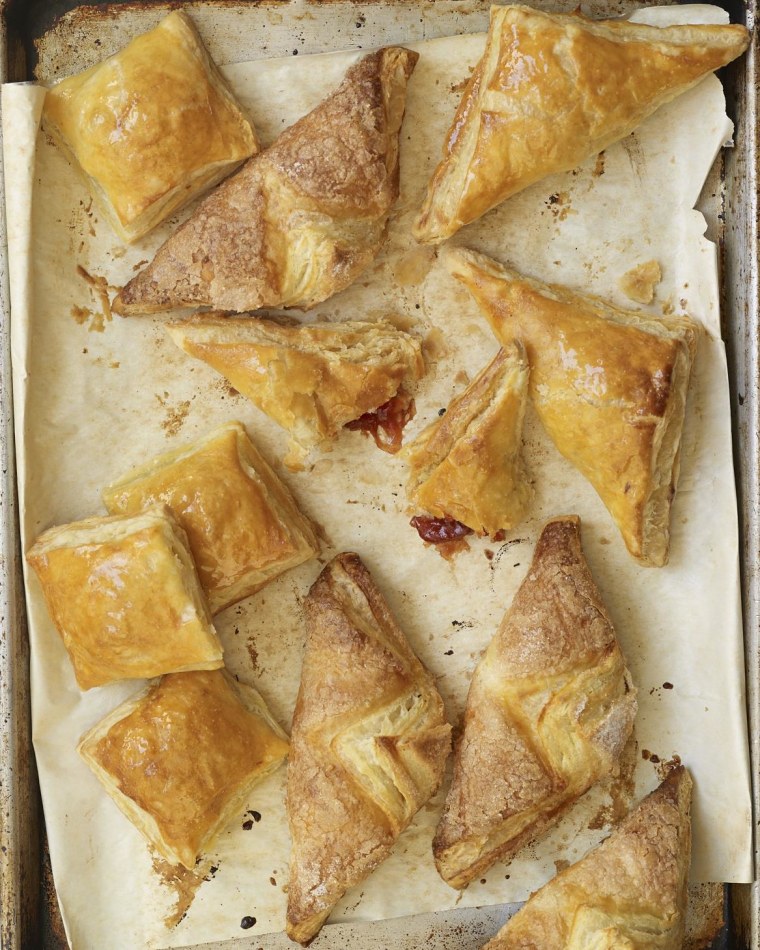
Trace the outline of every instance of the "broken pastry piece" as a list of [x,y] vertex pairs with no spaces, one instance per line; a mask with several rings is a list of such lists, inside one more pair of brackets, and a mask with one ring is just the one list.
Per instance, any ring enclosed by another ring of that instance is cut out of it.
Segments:
[[581,551],[579,517],[569,516],[548,521],[538,541],[531,566],[497,632],[475,670],[467,698],[462,735],[455,752],[454,776],[432,846],[440,875],[453,887],[463,888],[498,861],[508,862],[517,852],[552,826],[583,793],[614,771],[631,732],[637,709],[636,693],[608,615]]
[[186,533],[201,583],[213,614],[258,590],[275,577],[316,555],[318,543],[313,526],[300,512],[291,494],[260,454],[240,423],[233,422],[215,430],[190,446],[185,446],[155,458],[106,488],[102,495],[110,514],[134,514],[153,504],[167,504]]
[[530,367],[530,394],[541,422],[560,452],[590,481],[614,519],[631,554],[645,566],[661,566],[667,563],[670,531],[670,510],[678,479],[680,444],[690,375],[697,344],[698,325],[687,316],[658,317],[642,312],[622,309],[600,299],[575,293],[559,285],[548,285],[523,276],[482,255],[462,248],[450,248],[444,253],[448,271],[469,289],[498,337],[505,342],[517,337],[524,343]]
[[77,750],[120,809],[142,834],[169,861],[192,869],[198,856],[243,808],[253,787],[281,764],[288,752],[287,737],[256,690],[234,680],[226,671],[168,674],[143,693],[120,706],[82,737]]
[[271,320],[246,316],[234,318],[215,314],[205,314],[167,325],[173,341],[188,354],[207,363],[266,414],[290,433],[292,442],[285,464],[294,469],[300,466],[308,451],[316,447],[326,450],[347,423],[387,403],[401,391],[406,392],[425,372],[419,340],[385,322],[367,323],[356,321],[286,326]]
[[256,133],[222,76],[210,58],[190,18],[182,11],[171,12],[151,31],[132,40],[123,50],[84,72],[61,81],[48,92],[44,106],[45,125],[78,166],[118,235],[128,243],[146,234],[182,206],[219,181],[259,149]]
[[153,506],[136,515],[92,518],[50,529],[41,535],[26,554],[39,579],[48,610],[70,656],[78,685],[84,690],[122,679],[149,678],[170,672],[217,669],[223,665],[222,651],[198,578],[185,533],[165,506]]
[[288,779],[287,802],[292,844],[287,916],[287,935],[305,945],[317,932],[347,889],[361,882],[387,857],[400,834],[439,786],[450,747],[450,729],[432,677],[417,658],[357,554],[343,553],[329,563],[311,589],[305,603],[307,630],[302,676],[293,722]]
[[513,528],[521,519],[531,494],[522,458],[521,440],[528,385],[528,368],[522,345],[514,343],[502,349],[487,367],[478,374],[463,392],[452,400],[445,414],[421,433],[402,453],[410,468],[407,494],[416,510],[425,512],[438,522],[449,521],[463,525],[482,536]]
[[630,133],[660,106],[686,91],[707,74],[737,58],[748,47],[748,31],[741,25],[680,25],[657,27],[620,20],[589,20],[579,14],[548,13],[518,5],[491,6],[491,20],[484,54],[469,80],[444,145],[442,159],[431,179],[424,205],[413,229],[417,240],[438,244],[506,199],[552,173],[569,171]]
[[612,832],[608,838],[537,891],[482,950],[666,950],[680,950],[683,946],[691,845],[690,805],[692,782],[686,768],[676,767],[656,790],[646,797]]
[[222,310],[241,312],[267,307],[294,307],[308,309],[348,286],[373,260],[383,242],[388,215],[399,193],[399,134],[405,106],[406,86],[419,54],[397,47],[390,47],[370,54],[351,67],[339,88],[313,110],[281,134],[272,145],[204,200],[189,218],[161,247],[151,263],[126,285],[113,302],[114,311],[123,315],[151,313],[191,306],[209,306]]

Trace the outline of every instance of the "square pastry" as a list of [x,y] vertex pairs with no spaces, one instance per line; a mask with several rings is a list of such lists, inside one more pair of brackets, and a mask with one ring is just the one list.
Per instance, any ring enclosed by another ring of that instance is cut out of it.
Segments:
[[49,613],[69,653],[80,688],[87,689],[121,679],[154,677],[169,672],[216,669],[223,666],[223,655],[183,532],[166,506],[154,506],[134,516],[98,517],[50,529],[39,537],[26,556],[39,578]]
[[240,423],[232,422],[213,431],[194,443],[155,458],[106,488],[103,493],[104,502],[110,513],[134,514],[150,504],[163,503],[169,507],[187,534],[200,579],[213,614],[251,594],[285,571],[315,556],[319,548],[313,526],[301,513],[289,491],[260,454]]
[[185,203],[229,174],[238,164],[259,150],[257,135],[206,50],[190,18],[181,11],[173,11],[152,31],[135,38],[122,51],[81,73],[63,80],[49,91],[44,104],[46,127],[80,168],[119,236],[128,243],[146,234]]
[[278,767],[288,753],[287,736],[272,717],[260,695],[252,688],[236,682],[227,672],[221,671],[168,674],[142,694],[122,704],[81,738],[78,751],[122,811],[166,859],[192,869],[198,855],[247,803],[251,787]]

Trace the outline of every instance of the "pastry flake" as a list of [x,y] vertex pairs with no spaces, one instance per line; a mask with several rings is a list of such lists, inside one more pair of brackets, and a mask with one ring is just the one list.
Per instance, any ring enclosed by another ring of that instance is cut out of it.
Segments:
[[748,31],[741,25],[680,25],[657,27],[620,20],[590,20],[579,14],[551,14],[519,5],[491,6],[491,20],[484,54],[469,80],[445,142],[442,159],[432,178],[413,232],[419,241],[437,244],[517,192],[552,173],[569,171],[630,133],[657,108],[694,86],[701,78],[739,56],[748,47]]
[[237,165],[260,150],[255,131],[208,54],[190,18],[183,12],[174,10],[155,29],[132,40],[122,51],[80,74],[64,79],[47,93],[44,108],[45,124],[78,166],[118,235],[128,243],[146,234],[182,206],[230,173]]
[[27,553],[27,560],[37,574],[50,615],[69,653],[78,685],[84,690],[122,679],[149,678],[170,672],[217,669],[223,665],[221,644],[218,640],[187,544],[187,538],[166,507],[154,506],[136,515],[92,518],[50,529],[40,536]]
[[385,322],[369,323],[354,321],[287,326],[270,320],[248,316],[226,317],[216,314],[205,314],[167,325],[173,341],[188,354],[207,363],[291,435],[290,453],[284,464],[297,468],[309,450],[316,447],[326,449],[347,423],[388,402],[401,390],[407,391],[425,371],[419,340]]
[[253,688],[237,682],[224,671],[168,674],[144,693],[124,703],[82,737],[77,750],[124,814],[166,859],[192,869],[197,857],[245,806],[253,786],[276,769],[288,754],[287,736],[272,717],[260,695]]
[[482,950],[680,950],[683,946],[691,845],[690,804],[692,781],[686,768],[675,768],[658,788],[645,798],[612,832],[608,838],[537,891]]
[[185,446],[155,458],[106,488],[103,493],[105,505],[111,514],[134,514],[153,504],[167,504],[186,533],[201,583],[213,614],[255,592],[280,574],[315,556],[319,548],[314,528],[299,510],[290,492],[260,454],[240,423],[234,422],[218,428],[190,446]]
[[484,536],[513,528],[521,519],[532,493],[522,459],[522,428],[528,389],[528,367],[522,346],[515,343],[501,349],[497,355],[449,405],[445,414],[426,429],[402,451],[409,466],[408,496],[416,511],[425,511],[437,519],[453,520]]
[[287,917],[287,935],[304,944],[314,936],[344,893],[369,875],[386,858],[399,835],[439,786],[450,747],[450,729],[433,678],[418,660],[357,554],[343,553],[327,565],[306,598],[307,637],[300,688],[293,721],[287,799],[292,848]]
[[390,47],[367,55],[349,69],[340,87],[313,110],[281,134],[272,145],[209,196],[159,250],[152,262],[126,285],[113,302],[114,312],[130,315],[204,305],[238,313],[265,307],[294,307],[308,309],[348,286],[372,262],[382,243],[389,213],[399,193],[398,139],[405,106],[406,84],[419,55],[400,47]]
[[462,735],[455,752],[454,775],[432,847],[440,875],[453,887],[463,888],[498,861],[509,861],[518,851],[549,828],[590,787],[613,772],[631,732],[637,709],[636,694],[612,625],[582,553],[579,517],[569,516],[548,521],[538,541],[531,566],[499,628],[475,670],[467,698]]
[[667,562],[670,531],[670,509],[678,481],[681,439],[689,381],[700,327],[687,316],[655,317],[646,313],[619,308],[596,297],[584,296],[557,285],[547,285],[524,276],[467,249],[449,248],[444,255],[449,272],[468,287],[498,337],[505,342],[517,337],[524,343],[530,367],[530,395],[543,426],[559,450],[592,484],[616,523],[631,554],[645,566],[661,566]]

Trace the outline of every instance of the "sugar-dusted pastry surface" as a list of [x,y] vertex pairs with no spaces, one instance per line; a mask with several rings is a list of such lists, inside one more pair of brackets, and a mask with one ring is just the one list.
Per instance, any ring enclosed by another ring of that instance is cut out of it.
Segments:
[[486,257],[459,247],[444,252],[447,269],[469,289],[500,340],[522,339],[530,366],[530,391],[537,414],[559,451],[589,479],[612,515],[631,554],[646,565],[661,566],[667,562],[670,536],[670,510],[678,481],[681,440],[691,369],[696,350],[698,325],[686,315],[658,317],[626,309],[526,277]]
[[415,223],[415,234],[420,241],[441,242],[507,198],[552,173],[569,171],[624,137],[660,106],[686,91],[708,73],[729,63],[746,49],[750,36],[741,25],[676,25],[664,28],[622,20],[592,21],[579,14],[547,13],[516,4],[491,7],[491,22],[485,51],[469,80],[443,146],[443,158],[431,180],[423,207]]
[[167,504],[186,532],[199,577],[214,613],[253,593],[279,574],[313,557],[319,548],[313,525],[300,512],[292,495],[258,451],[240,423],[230,423],[208,434],[192,445],[182,447],[148,462],[104,490],[104,502],[111,513],[134,514],[153,504]]
[[401,389],[409,390],[425,372],[419,340],[386,322],[352,322],[287,325],[248,315],[237,318],[221,315],[199,315],[168,326],[168,332],[176,344],[189,355],[206,362],[266,414],[290,433],[291,443],[285,464],[299,468],[312,447],[327,449],[345,425],[395,397]]
[[183,532],[166,509],[156,506],[131,517],[95,518],[47,530],[30,549],[26,557],[37,574],[51,616],[67,648],[80,688],[86,689],[123,679],[147,678],[183,669],[214,669],[223,665],[221,645],[213,628]]
[[691,778],[686,768],[678,767],[621,822],[604,842],[541,888],[483,950],[585,950],[592,947],[599,950],[680,950],[683,945],[688,876],[691,852]]
[[130,819],[169,860],[192,869],[198,854],[244,805],[252,786],[279,765],[288,753],[288,740],[255,692],[238,685],[224,671],[169,674],[147,690],[146,694],[121,706],[84,736],[78,749],[111,796]]
[[473,674],[464,715],[463,731],[456,750],[454,776],[433,844],[438,870],[450,885],[461,888],[484,875],[496,861],[506,862],[554,823],[592,785],[617,770],[621,755],[632,730],[637,709],[636,692],[606,609],[583,556],[578,517],[550,520],[540,535],[528,573]]
[[450,748],[450,727],[432,677],[419,661],[357,554],[343,553],[328,563],[305,599],[307,634],[300,686],[293,721],[287,797],[289,823],[293,842],[288,893],[287,930],[290,937],[304,944],[313,937],[345,891],[363,881],[386,857],[417,811],[430,799],[440,784]]
[[451,402],[444,413],[404,449],[403,457],[409,464],[408,495],[415,508],[439,518],[451,518],[480,534],[496,535],[500,530],[510,530],[518,525],[528,506],[532,492],[522,455],[522,437],[528,387],[528,367],[521,344],[508,344]]
[[374,259],[383,241],[388,215],[398,195],[400,128],[404,113],[407,81],[413,70],[419,54],[400,47],[390,47],[368,55],[350,68],[339,88],[294,125],[284,131],[269,148],[208,197],[158,251],[153,261],[124,287],[114,301],[114,309],[122,314],[155,312],[202,304],[238,312],[268,307],[312,307],[348,286]]
[[119,235],[131,241],[145,234],[183,205],[218,181],[259,148],[255,130],[207,53],[190,17],[182,11],[173,11],[154,29],[136,38],[120,52],[97,65],[56,85],[45,99],[45,116],[48,126],[82,169],[94,197],[103,205]]

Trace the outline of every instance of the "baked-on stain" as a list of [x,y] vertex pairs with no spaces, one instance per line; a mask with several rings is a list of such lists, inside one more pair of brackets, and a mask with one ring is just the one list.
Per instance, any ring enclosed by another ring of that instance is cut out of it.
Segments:
[[92,332],[103,332],[105,328],[105,321],[104,314],[94,312],[88,308],[73,305],[71,309],[71,315],[77,324],[81,326],[88,324],[87,329]]
[[249,637],[246,642],[246,647],[251,663],[252,669],[257,672],[259,671],[258,662],[258,655],[255,643],[255,638]]
[[94,296],[99,300],[102,310],[102,314],[104,321],[109,322],[112,320],[112,314],[110,302],[109,291],[117,289],[110,285],[104,276],[90,274],[82,265],[77,265],[76,270],[77,274],[84,279],[89,286]]
[[638,744],[633,736],[628,741],[621,755],[619,762],[619,774],[612,779],[608,787],[609,803],[601,807],[589,822],[588,826],[592,831],[613,826],[618,823],[628,814],[631,809],[635,795],[635,781],[634,774],[638,756]]
[[156,852],[152,853],[152,869],[164,886],[174,892],[175,906],[173,911],[165,917],[164,924],[167,929],[172,929],[178,925],[187,913],[196,895],[198,889],[211,871],[212,863],[209,859],[200,859],[193,869],[189,870],[181,865],[171,863]]
[[436,257],[436,250],[432,247],[423,245],[412,249],[395,262],[393,273],[396,282],[399,287],[407,287],[416,286],[423,282],[429,271]]
[[172,436],[176,435],[184,423],[190,411],[191,405],[189,400],[180,401],[175,407],[169,406],[168,397],[169,394],[165,392],[163,396],[157,393],[155,397],[159,404],[166,411],[166,417],[161,424],[161,427],[167,435]]

